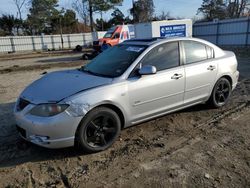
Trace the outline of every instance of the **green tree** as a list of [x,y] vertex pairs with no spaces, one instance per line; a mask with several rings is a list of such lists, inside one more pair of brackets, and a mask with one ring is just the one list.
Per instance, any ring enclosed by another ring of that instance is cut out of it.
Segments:
[[203,2],[200,8],[198,9],[197,14],[202,13],[204,16],[205,20],[210,21],[211,21],[216,18],[220,19],[224,19],[226,16],[226,6],[223,0],[203,0]]
[[116,7],[112,13],[111,12],[111,16],[110,20],[106,21],[101,18],[100,19],[96,19],[96,28],[98,31],[100,30],[104,31],[102,30],[107,30],[111,28],[112,26],[116,25],[120,25],[130,23],[131,21],[128,16],[125,18],[124,14],[117,8]]
[[13,35],[14,29],[17,29],[17,32],[21,24],[21,20],[20,20],[16,18],[12,15],[2,15],[0,18],[0,28],[2,31],[2,35]]
[[102,20],[102,18],[98,19],[96,19],[95,23],[96,22],[95,26],[97,31],[104,31],[109,29],[110,27],[111,29],[112,24],[109,19],[107,22],[106,20]]
[[124,20],[124,23],[127,24],[133,24],[133,20],[128,16],[126,16]]
[[58,7],[58,0],[31,0],[31,7],[29,11],[30,12],[28,15],[28,22],[32,28],[33,31],[32,32],[36,34],[44,33],[48,34],[54,31],[56,29],[54,28],[53,27],[53,22],[58,19],[60,15],[60,10],[59,12],[56,8]]
[[[76,11],[78,9],[78,13],[79,15],[79,10],[85,11],[86,9],[88,12],[88,14],[82,14],[88,16],[89,18],[90,23],[91,31],[94,31],[94,24],[93,17],[94,13],[100,13],[101,15],[101,19],[99,19],[99,21],[103,21],[102,17],[102,13],[114,8],[115,6],[119,5],[124,1],[122,0],[80,0],[75,0],[75,1],[73,4],[78,4],[80,8],[77,8],[74,5],[73,8],[74,6]],[[76,2],[77,1],[77,3]]]
[[97,19],[96,20],[96,28],[98,31],[103,30],[107,30],[111,28],[112,26],[125,24],[129,24],[133,23],[133,20],[130,19],[129,16],[125,17],[123,13],[117,8],[116,7],[112,13],[111,12],[111,16],[110,20],[106,21],[104,20],[100,20],[103,18]]
[[63,9],[60,11],[59,11],[57,15],[54,15],[51,21],[51,32],[55,34],[62,33],[74,33],[78,31],[77,25],[78,27],[78,21],[76,17],[76,13],[72,10],[68,9],[66,11]]
[[134,23],[143,22],[145,22],[152,21],[154,12],[154,5],[153,0],[139,0],[135,2],[133,2],[133,7],[134,8],[130,9],[130,12],[133,17]]
[[63,32],[66,33],[72,33],[76,32],[77,29],[77,25],[78,21],[76,17],[76,13],[72,10],[68,10],[70,9],[66,10],[66,11],[63,16],[63,22],[62,20],[63,26]]
[[111,15],[112,16],[110,20],[111,24],[114,25],[120,25],[124,23],[125,21],[125,17],[123,13],[117,8],[116,8]]

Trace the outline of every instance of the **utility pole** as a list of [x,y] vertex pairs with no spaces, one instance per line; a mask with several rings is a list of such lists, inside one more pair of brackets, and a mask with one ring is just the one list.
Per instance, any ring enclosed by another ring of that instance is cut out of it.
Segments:
[[61,16],[59,22],[60,20],[60,35],[61,39],[62,51],[64,48],[64,43],[63,38],[62,34],[63,36],[62,25],[62,18]]
[[102,31],[104,31],[104,27],[103,16],[103,12],[102,11],[100,12],[101,18]]
[[94,26],[93,23],[94,25],[93,20],[93,5],[92,0],[89,0],[89,8],[90,22],[91,32],[95,31],[94,30]]
[[[132,9],[134,12],[134,2],[135,4],[134,0],[132,0]],[[133,20],[134,23],[134,13],[132,14]]]

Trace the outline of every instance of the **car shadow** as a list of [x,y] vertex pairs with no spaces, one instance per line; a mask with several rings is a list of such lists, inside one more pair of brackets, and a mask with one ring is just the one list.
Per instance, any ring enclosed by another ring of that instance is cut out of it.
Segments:
[[197,112],[210,110],[214,110],[215,109],[210,106],[211,105],[205,104],[197,104],[199,105],[192,106],[184,109],[180,111],[177,112],[180,113],[193,112]]
[[37,146],[31,143],[25,141],[20,137],[18,132],[16,131],[16,127],[14,118],[13,113],[14,103],[8,103],[4,104],[0,104],[0,115],[1,113],[0,120],[0,168],[13,166],[21,164],[28,162],[34,162],[52,160],[67,158],[76,157],[74,156],[86,155],[76,147],[67,148],[61,149],[49,149]]
[[[29,162],[37,162],[51,160],[57,160],[66,158],[70,158],[85,155],[87,154],[82,151],[77,147],[73,147],[61,149],[49,149],[37,146],[31,143],[25,141],[21,138],[16,130],[15,122],[13,114],[14,103],[8,103],[4,104],[0,104],[0,115],[1,113],[0,122],[0,168],[9,167]],[[210,109],[207,105],[200,104],[202,105],[197,105],[186,109],[181,111],[175,113],[185,113],[190,112],[202,111]]]

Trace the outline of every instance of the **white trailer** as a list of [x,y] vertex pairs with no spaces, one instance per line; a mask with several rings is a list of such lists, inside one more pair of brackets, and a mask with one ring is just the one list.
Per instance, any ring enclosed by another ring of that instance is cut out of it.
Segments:
[[167,37],[165,38],[174,37],[192,37],[192,20],[190,19],[183,19],[181,20],[169,20],[159,21],[155,21],[148,23],[143,23],[135,24],[135,37],[138,38],[144,38],[163,37]]

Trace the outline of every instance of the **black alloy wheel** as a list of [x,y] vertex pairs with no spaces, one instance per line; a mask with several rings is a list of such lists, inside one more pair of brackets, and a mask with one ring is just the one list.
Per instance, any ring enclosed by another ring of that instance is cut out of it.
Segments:
[[222,78],[218,80],[214,87],[212,94],[210,98],[210,102],[212,106],[218,108],[223,106],[227,103],[229,98],[231,94],[232,87],[228,79],[224,78]]
[[80,127],[77,133],[77,138],[80,144],[84,151],[91,153],[101,151],[106,149],[112,145],[120,134],[121,127],[121,123],[119,117],[116,112],[108,108],[104,107],[99,107],[101,108],[97,108],[92,111],[88,113],[81,123]]

